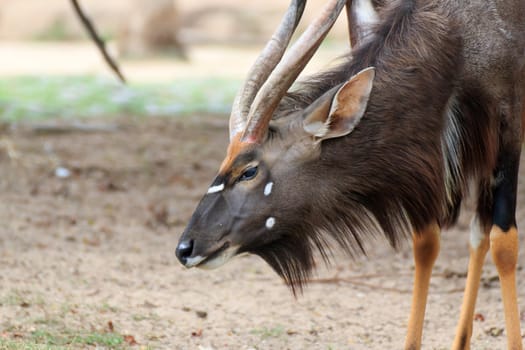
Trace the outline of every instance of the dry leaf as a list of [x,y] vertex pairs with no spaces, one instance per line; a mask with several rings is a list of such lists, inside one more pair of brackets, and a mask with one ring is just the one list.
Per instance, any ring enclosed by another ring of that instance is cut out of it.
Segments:
[[201,337],[203,332],[203,330],[202,329],[198,329],[198,330],[191,333],[191,336],[194,337]]
[[480,313],[476,313],[474,316],[474,321],[478,321],[482,322],[485,321],[485,317]]
[[135,339],[134,336],[130,335],[124,335],[124,340],[127,344],[131,346],[136,345],[138,345],[138,343]]
[[485,331],[485,333],[493,337],[498,337],[502,335],[504,331],[504,329],[499,327],[491,327],[491,328]]

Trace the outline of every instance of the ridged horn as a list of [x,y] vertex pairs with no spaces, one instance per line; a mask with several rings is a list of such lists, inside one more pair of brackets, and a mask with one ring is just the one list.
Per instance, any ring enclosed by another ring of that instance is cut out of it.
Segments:
[[267,131],[269,123],[273,115],[281,100],[318,48],[324,38],[335,22],[347,0],[329,0],[318,17],[312,22],[301,36],[293,45],[276,67],[258,92],[250,108],[246,125],[241,138],[244,142],[253,142],[260,143]]
[[245,129],[250,108],[259,90],[281,59],[299,22],[305,8],[306,0],[292,0],[290,5],[286,13],[277,29],[249,71],[247,79],[235,98],[233,105],[229,123],[230,131],[230,140],[238,133]]

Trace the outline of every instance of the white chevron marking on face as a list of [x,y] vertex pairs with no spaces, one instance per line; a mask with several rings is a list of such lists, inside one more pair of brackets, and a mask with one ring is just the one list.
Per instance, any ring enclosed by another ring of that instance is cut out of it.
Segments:
[[224,183],[218,185],[212,186],[208,189],[207,194],[210,194],[219,192],[223,191],[225,187],[224,184]]

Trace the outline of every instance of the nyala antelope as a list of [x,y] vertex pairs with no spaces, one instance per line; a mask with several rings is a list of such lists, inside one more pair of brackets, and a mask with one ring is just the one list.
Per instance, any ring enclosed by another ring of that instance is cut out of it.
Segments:
[[293,0],[282,22],[254,65],[233,106],[230,121],[230,144],[217,176],[200,202],[181,238],[176,251],[177,258],[187,267],[216,268],[237,254],[248,252],[259,255],[293,288],[300,288],[308,279],[315,264],[313,254],[317,249],[326,260],[331,255],[326,241],[334,239],[350,255],[364,251],[363,244],[370,236],[384,235],[395,248],[402,239],[412,236],[415,261],[415,279],[405,349],[419,349],[431,270],[439,251],[440,230],[456,223],[462,200],[469,190],[476,195],[477,209],[471,225],[470,258],[465,293],[453,349],[468,349],[472,332],[473,315],[484,257],[490,248],[500,279],[509,349],[522,349],[521,333],[515,275],[518,252],[518,236],[515,217],[518,170],[525,114],[525,2],[521,0],[429,0],[357,1],[348,12],[356,21],[358,43],[341,65],[298,83],[288,91],[329,30],[347,1],[329,0],[324,9],[289,50],[285,50],[304,8],[305,1]]

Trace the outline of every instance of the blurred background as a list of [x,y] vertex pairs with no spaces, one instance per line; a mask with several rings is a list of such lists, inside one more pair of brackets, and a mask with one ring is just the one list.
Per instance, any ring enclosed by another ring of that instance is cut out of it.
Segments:
[[[173,255],[178,237],[217,170],[228,143],[228,115],[235,94],[255,58],[273,32],[288,5],[286,1],[203,0],[199,1],[157,0],[80,0],[80,4],[93,22],[128,80],[127,86],[119,82],[107,66],[67,0],[0,0],[0,349],[18,350],[107,349],[282,349],[307,349],[320,342],[326,348],[346,347],[350,340],[338,330],[336,318],[328,320],[316,311],[320,305],[337,311],[337,297],[328,299],[326,289],[320,284],[303,303],[296,303],[285,285],[261,260],[251,255],[213,272],[182,269]],[[349,49],[344,15],[305,72],[314,72],[329,65]],[[310,1],[298,30],[299,34],[325,1]],[[272,308],[263,307],[260,300],[270,301]]]
[[[288,4],[286,1],[242,1],[236,0],[196,1],[156,0],[151,1],[129,0],[104,1],[100,0],[82,1],[81,5],[92,20],[103,38],[108,41],[111,54],[116,57],[130,83],[129,88],[116,84],[93,44],[86,40],[87,35],[67,0],[0,0],[0,116],[3,120],[34,119],[49,117],[86,117],[120,113],[131,113],[137,115],[174,115],[180,113],[205,112],[227,114],[236,90],[257,54],[276,27]],[[344,19],[338,23],[324,44],[320,54],[307,70],[311,71],[327,64],[347,49],[346,26]],[[298,32],[302,30],[322,5],[323,0],[311,1]]]
[[[130,349],[209,350],[397,349],[402,347],[410,301],[413,265],[410,244],[393,251],[383,239],[368,242],[368,256],[352,259],[337,253],[329,269],[319,260],[320,272],[297,300],[271,269],[255,256],[241,256],[216,271],[185,270],[173,256],[177,240],[220,165],[228,143],[228,118],[233,98],[255,58],[276,27],[289,2],[281,0],[80,0],[129,82],[126,86],[116,79],[85,32],[67,0],[0,0],[0,350]],[[443,234],[442,252],[435,265],[425,323],[424,348],[444,349],[451,341],[466,279],[469,216],[461,217],[456,228]],[[472,345],[475,349],[501,349],[504,342],[503,315],[495,266],[488,264],[483,272]],[[345,18],[343,14],[305,71],[306,75],[329,66],[349,50]],[[297,31],[300,33],[318,12],[325,0],[310,0]],[[520,256],[518,296],[525,301],[524,255]],[[518,212],[518,223],[525,222],[525,210]]]

